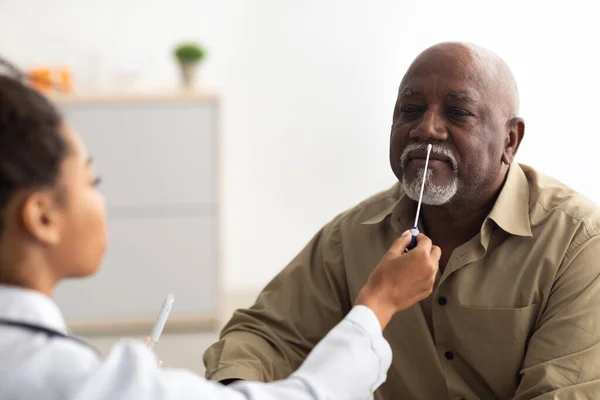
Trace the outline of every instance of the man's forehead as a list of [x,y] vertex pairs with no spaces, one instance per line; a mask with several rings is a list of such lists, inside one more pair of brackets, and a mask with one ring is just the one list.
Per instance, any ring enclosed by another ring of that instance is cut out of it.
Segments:
[[485,54],[478,53],[467,47],[461,46],[440,47],[425,51],[415,59],[403,77],[398,96],[407,97],[418,94],[427,95],[447,96],[473,102],[477,101],[482,102],[483,98],[493,96],[498,85],[497,64]]
[[424,62],[412,65],[407,71],[402,80],[401,88],[402,87],[444,86],[450,89],[459,91],[474,90],[478,90],[491,81],[493,77],[490,73],[489,69],[483,68],[475,63],[468,64],[464,63],[454,63],[449,60],[437,63],[431,62]]
[[504,104],[508,114],[513,116],[518,114],[518,92],[515,80],[509,68],[503,60],[492,52],[474,45],[455,43],[441,43],[425,50],[413,61],[403,78],[399,90],[399,99],[420,96],[439,99],[445,97],[458,99],[485,106],[492,104]]

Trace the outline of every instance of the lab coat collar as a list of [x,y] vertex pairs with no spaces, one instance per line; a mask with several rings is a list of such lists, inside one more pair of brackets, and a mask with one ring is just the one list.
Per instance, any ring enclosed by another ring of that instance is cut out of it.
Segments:
[[58,307],[53,300],[40,292],[19,287],[0,284],[0,319],[5,319],[18,322],[23,322],[51,329],[62,333],[67,334],[67,327],[63,316]]

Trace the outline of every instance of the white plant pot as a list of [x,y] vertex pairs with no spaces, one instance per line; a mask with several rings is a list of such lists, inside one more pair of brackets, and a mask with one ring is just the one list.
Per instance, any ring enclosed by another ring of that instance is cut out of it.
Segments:
[[182,62],[184,63],[180,63],[181,77],[181,82],[183,89],[188,90],[192,90],[196,87],[198,63]]

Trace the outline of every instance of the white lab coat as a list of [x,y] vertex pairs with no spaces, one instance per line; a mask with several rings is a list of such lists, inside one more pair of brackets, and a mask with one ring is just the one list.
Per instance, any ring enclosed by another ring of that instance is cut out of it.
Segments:
[[[379,324],[373,312],[364,306],[356,306],[317,346],[298,370],[287,379],[269,384],[246,382],[225,386],[208,381],[188,371],[157,367],[155,356],[140,341],[124,340],[117,343],[104,361],[92,349],[76,341],[8,325],[0,325],[0,400],[109,400],[126,399],[161,400],[172,399],[217,400],[280,399],[284,400],[365,399],[384,381],[391,362],[391,349],[383,337]],[[42,293],[0,284],[0,319],[27,323],[66,333],[65,322],[56,304]]]

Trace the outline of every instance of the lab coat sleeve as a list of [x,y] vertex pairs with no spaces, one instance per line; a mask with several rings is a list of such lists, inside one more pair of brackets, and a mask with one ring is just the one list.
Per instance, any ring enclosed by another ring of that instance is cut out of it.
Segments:
[[98,400],[133,399],[156,400],[184,399],[221,400],[320,400],[331,399],[342,400],[351,399],[362,400],[374,391],[384,381],[391,362],[391,349],[383,337],[379,323],[373,312],[364,306],[356,306],[315,348],[298,370],[287,379],[271,383],[247,382],[226,386],[207,380],[184,370],[162,369],[157,366],[154,357],[142,344],[126,341],[117,344],[107,359],[88,374],[74,400]]

